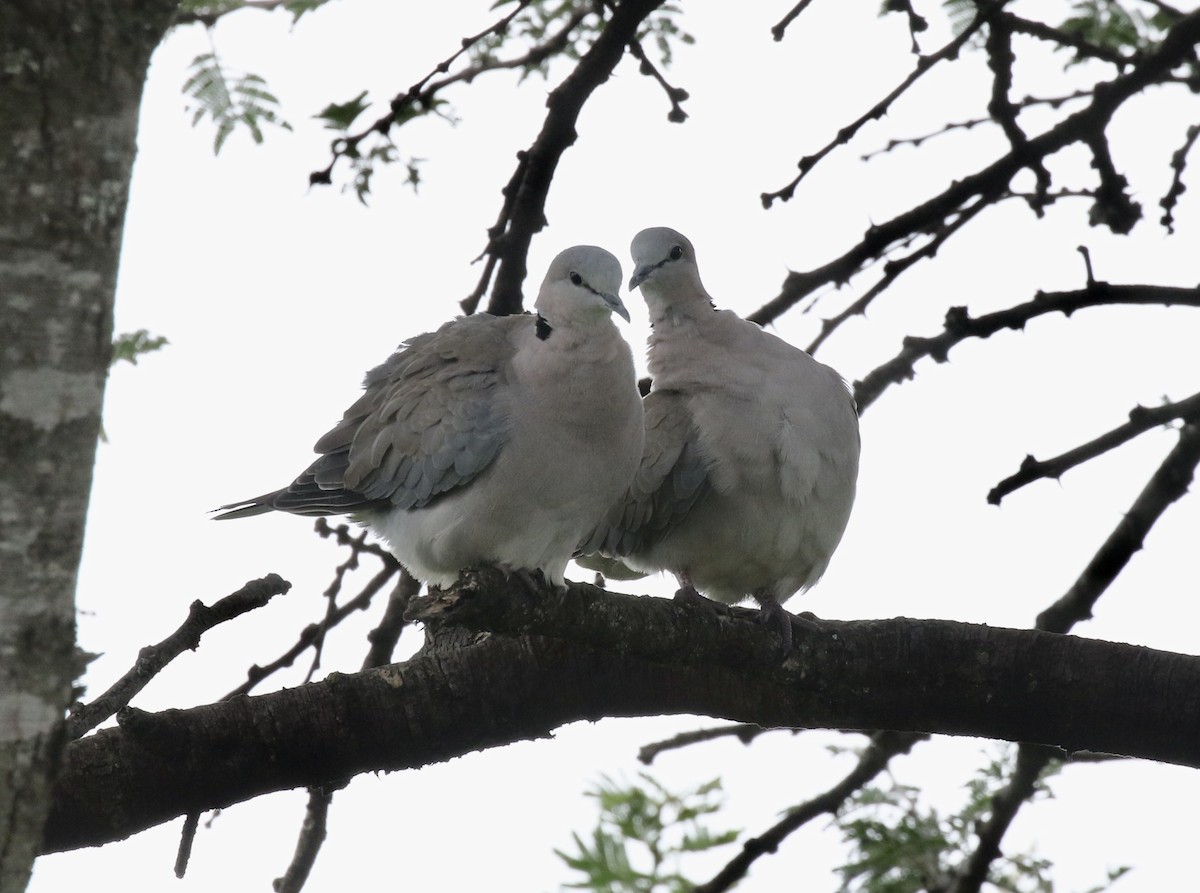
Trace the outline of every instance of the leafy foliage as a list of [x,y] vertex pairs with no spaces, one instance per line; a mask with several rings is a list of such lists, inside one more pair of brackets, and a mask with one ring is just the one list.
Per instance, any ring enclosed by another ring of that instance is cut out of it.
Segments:
[[237,126],[246,126],[256,144],[263,141],[263,124],[271,124],[291,131],[291,125],[276,114],[279,100],[266,89],[266,82],[262,77],[251,73],[232,76],[223,68],[215,52],[197,55],[191,64],[191,72],[183,87],[183,93],[196,101],[192,121],[194,127],[207,113],[217,127],[214,142],[214,154],[218,154],[227,139]]
[[1161,40],[1163,32],[1171,23],[1169,17],[1161,10],[1148,17],[1119,3],[1108,0],[1076,0],[1072,7],[1074,13],[1060,24],[1061,30],[1077,36],[1098,47],[1114,51],[1125,51],[1142,52],[1150,48]]
[[[367,100],[368,92],[364,90],[346,102],[329,104],[314,117],[322,122],[327,129],[339,132],[342,136],[336,145],[343,156],[350,160],[352,177],[342,190],[353,189],[364,206],[371,187],[371,180],[378,166],[397,163],[402,159],[398,148],[388,134],[380,133],[381,140],[364,149],[361,141],[349,139],[349,132],[354,123],[371,105]],[[441,100],[434,100],[430,103],[407,107],[392,119],[397,126],[415,118],[432,112],[447,117],[440,109],[447,104]],[[407,172],[405,183],[416,190],[420,182],[420,165],[423,159],[411,157],[404,160]]]
[[111,366],[120,361],[127,361],[136,366],[139,356],[159,350],[170,343],[166,337],[150,335],[148,331],[143,328],[133,332],[119,334],[114,340],[112,353]]
[[[896,782],[889,774],[887,784],[874,784],[857,791],[834,821],[851,849],[851,859],[840,868],[843,893],[917,893],[948,888],[961,869],[967,856],[978,847],[977,826],[989,816],[995,796],[1006,784],[1015,767],[1017,748],[1007,744],[966,784],[966,803],[956,812],[946,816],[921,802],[920,789]],[[1030,854],[1003,854],[991,864],[986,886],[1009,893],[1054,893],[1054,885],[1049,875],[1053,862]],[[1052,761],[1037,779],[1033,800],[1053,797],[1046,780],[1058,772],[1062,764]],[[1109,871],[1107,882],[1088,892],[1101,893],[1129,869],[1123,867]]]
[[597,799],[600,809],[599,821],[589,841],[573,834],[578,854],[572,856],[556,849],[556,854],[571,868],[583,874],[585,879],[567,885],[567,889],[580,889],[606,893],[684,893],[694,886],[679,872],[678,864],[685,854],[705,851],[731,843],[738,837],[739,831],[711,832],[703,821],[720,810],[720,780],[715,779],[681,794],[672,794],[646,773],[639,773],[642,784],[620,785],[607,778],[588,795]]

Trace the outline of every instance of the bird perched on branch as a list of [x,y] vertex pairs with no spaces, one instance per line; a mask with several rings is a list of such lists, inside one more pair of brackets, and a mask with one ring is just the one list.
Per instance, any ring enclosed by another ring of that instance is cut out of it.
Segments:
[[460,318],[412,339],[366,376],[364,393],[314,448],[321,456],[286,488],[221,507],[223,520],[275,510],[313,516],[348,513],[385,540],[400,562],[418,579],[440,586],[451,585],[464,568],[491,563],[519,573],[540,570],[556,587],[564,585],[564,569],[575,547],[627,487],[643,451],[643,413],[630,350],[611,319],[612,312],[630,318],[618,294],[623,273],[615,256],[596,246],[576,246],[560,253],[551,264],[531,313],[500,317],[481,314]]
[[761,617],[779,624],[786,646],[791,644],[791,619],[780,604],[821,577],[845,530],[855,495],[860,443],[856,408],[846,384],[834,370],[729,310],[718,310],[700,280],[694,248],[687,238],[669,228],[650,228],[639,233],[631,243],[635,269],[629,289],[640,287],[650,315],[649,364],[653,385],[645,400],[646,439],[641,463],[627,492],[582,546],[580,551],[618,559],[637,572],[671,571],[681,584],[677,597],[695,598],[698,592],[730,605],[750,595],[761,605]]

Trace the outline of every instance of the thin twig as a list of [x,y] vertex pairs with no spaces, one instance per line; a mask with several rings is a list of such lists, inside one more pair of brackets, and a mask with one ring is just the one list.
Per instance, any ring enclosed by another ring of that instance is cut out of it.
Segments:
[[1077,622],[1091,618],[1095,602],[1121,571],[1136,552],[1141,550],[1146,535],[1166,509],[1186,493],[1200,461],[1200,422],[1190,422],[1181,428],[1178,441],[1072,587],[1058,600],[1038,616],[1036,628],[1054,632],[1066,632]]
[[1193,421],[1200,420],[1200,392],[1180,401],[1153,407],[1137,406],[1129,412],[1129,421],[1084,444],[1047,460],[1040,461],[1028,454],[1017,472],[999,483],[988,493],[987,502],[997,506],[1006,495],[1034,481],[1044,479],[1058,479],[1068,470],[1114,449],[1147,431],[1179,419]]
[[1187,188],[1182,182],[1187,160],[1187,156],[1200,135],[1200,125],[1192,125],[1187,130],[1184,142],[1172,155],[1170,165],[1173,173],[1172,180],[1167,192],[1159,203],[1164,212],[1160,220],[1161,224],[1167,229],[1168,233],[1174,233],[1174,211],[1179,198]]
[[780,21],[771,28],[771,32],[774,40],[779,43],[782,40],[788,27],[810,4],[813,0],[801,0],[795,6],[786,13]]
[[309,788],[309,798],[304,819],[293,857],[284,875],[273,882],[273,888],[276,893],[299,893],[307,880],[327,833],[327,816],[334,790],[330,786]]
[[489,232],[489,242],[485,252],[498,258],[487,312],[500,315],[518,312],[523,304],[522,287],[527,274],[527,256],[532,237],[546,226],[545,203],[560,159],[577,138],[576,124],[583,107],[595,90],[608,80],[621,60],[628,45],[635,40],[640,25],[660,4],[661,0],[626,0],[614,8],[608,22],[573,70],[547,97],[547,112],[541,131],[519,160],[517,173],[507,187],[512,193],[505,196],[506,211]]
[[174,874],[179,880],[185,876],[190,859],[198,826],[200,813],[187,813],[181,832],[181,837],[177,852],[174,868]]
[[982,5],[970,25],[960,34],[932,55],[920,56],[912,72],[895,88],[855,121],[838,131],[836,137],[815,153],[804,157],[797,163],[800,173],[789,183],[776,191],[761,194],[763,208],[768,209],[777,201],[789,201],[793,196],[798,185],[817,164],[839,146],[848,144],[863,126],[886,115],[892,104],[897,100],[928,71],[939,63],[956,57],[961,49],[988,19],[998,10],[1005,0]]
[[396,568],[388,566],[382,570],[366,584],[359,594],[339,607],[325,624],[312,623],[301,631],[295,644],[278,658],[264,666],[254,665],[247,672],[247,680],[224,696],[221,700],[227,700],[240,695],[247,694],[264,679],[281,669],[292,665],[299,656],[316,642],[318,635],[336,626],[356,611],[365,610],[370,604],[372,599],[397,572]]
[[[1128,99],[1143,92],[1149,86],[1171,78],[1173,69],[1191,56],[1200,36],[1200,9],[1181,18],[1157,46],[1124,74],[1097,86],[1093,101],[1029,141],[1025,154],[1009,153],[982,169],[954,181],[943,192],[885,222],[869,228],[860,242],[840,257],[810,271],[788,273],[779,294],[749,317],[754,320],[775,318],[824,284],[845,282],[894,245],[919,232],[931,232],[976,197],[997,197],[1005,194],[1013,177],[1036,159],[1041,159],[1077,143],[1090,144],[1102,135],[1117,110]],[[827,322],[825,337],[834,324]]]
[[645,765],[650,765],[658,755],[664,752],[726,737],[736,737],[741,743],[748,744],[764,732],[775,731],[750,723],[740,723],[681,733],[667,739],[645,745],[639,749],[638,760]]
[[669,121],[673,123],[682,123],[689,117],[680,104],[690,98],[687,90],[671,85],[657,67],[651,62],[641,46],[640,42],[635,39],[629,42],[628,51],[640,62],[639,69],[640,73],[654,79],[664,91],[668,98],[672,107],[667,116]]
[[[459,49],[437,65],[404,93],[397,96],[391,101],[389,113],[373,122],[367,129],[334,141],[332,158],[326,168],[311,173],[309,177],[310,185],[329,185],[332,181],[332,170],[340,158],[354,156],[360,143],[373,133],[387,135],[395,122],[402,119],[412,109],[433,109],[436,90],[430,89],[430,82],[439,74],[446,74],[454,62],[479,42],[491,35],[504,33],[513,20],[530,4],[531,0],[519,0],[513,11],[478,33],[461,40]],[[439,88],[454,81],[454,77],[441,82]],[[470,77],[478,76],[481,72],[474,71]],[[498,67],[505,67],[503,63],[497,63]]]
[[76,705],[66,720],[66,733],[69,741],[81,737],[124,707],[160,672],[173,660],[186,650],[195,650],[205,632],[222,623],[267,604],[274,596],[288,592],[292,585],[274,573],[260,579],[251,581],[235,592],[220,599],[210,607],[197,600],[190,605],[187,619],[177,630],[158,644],[142,648],[134,665],[104,693],[89,703]]
[[839,313],[824,321],[820,332],[806,348],[809,354],[815,353],[830,334],[846,319],[864,312],[875,299],[918,261],[934,257],[947,241],[982,211],[992,207],[996,202],[986,197],[980,197],[971,205],[965,208],[950,221],[940,228],[920,247],[901,258],[890,259],[883,265],[883,274],[877,282],[861,296]]
[[402,631],[407,624],[404,618],[404,614],[412,598],[419,592],[421,584],[402,567],[399,570],[399,577],[389,597],[383,617],[378,624],[368,635],[370,647],[363,663],[363,669],[386,665],[391,662],[394,651]]
[[860,411],[874,402],[887,387],[913,379],[915,362],[928,356],[940,363],[947,362],[950,348],[969,338],[986,338],[1004,329],[1023,329],[1028,320],[1057,311],[1068,315],[1082,308],[1113,305],[1200,306],[1200,289],[1145,285],[1116,285],[1096,280],[1082,289],[1065,292],[1038,292],[1033,300],[1002,310],[972,318],[964,307],[952,307],[947,311],[944,330],[938,335],[928,338],[909,336],[904,339],[902,350],[892,359],[876,368],[854,384],[854,392]]

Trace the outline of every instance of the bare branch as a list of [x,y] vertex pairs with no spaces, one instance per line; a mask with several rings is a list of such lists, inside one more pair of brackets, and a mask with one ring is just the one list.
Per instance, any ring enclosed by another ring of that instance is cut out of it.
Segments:
[[89,703],[76,705],[66,720],[66,734],[69,739],[78,739],[126,706],[156,675],[185,650],[196,650],[203,634],[218,625],[267,604],[274,596],[288,592],[292,585],[274,573],[263,578],[246,583],[241,589],[222,598],[210,607],[197,600],[191,604],[187,618],[177,630],[158,644],[142,648],[134,665],[104,693]]
[[1057,479],[1068,470],[1118,447],[1144,432],[1178,419],[1193,421],[1200,419],[1200,392],[1183,400],[1154,407],[1137,406],[1129,412],[1129,421],[1082,445],[1048,460],[1039,461],[1029,454],[1022,463],[1018,472],[1002,481],[988,493],[987,501],[998,506],[1004,496],[1034,481],[1042,479]]
[[412,598],[418,594],[421,584],[401,566],[399,570],[399,577],[389,597],[383,617],[378,624],[368,635],[370,647],[363,664],[363,669],[385,665],[391,662],[393,653],[402,631],[407,624],[404,617]]
[[1188,155],[1200,134],[1200,125],[1192,125],[1187,130],[1185,140],[1182,146],[1172,154],[1170,165],[1173,173],[1171,185],[1166,193],[1159,203],[1164,211],[1160,221],[1169,233],[1174,233],[1174,210],[1179,198],[1187,188],[1182,181]]
[[181,879],[185,876],[190,859],[199,822],[199,812],[191,812],[186,815],[181,832],[181,836],[174,865],[174,873],[177,878]]
[[870,227],[860,242],[845,254],[811,271],[789,273],[785,279],[780,294],[749,317],[756,321],[775,318],[820,286],[829,283],[844,283],[890,247],[917,233],[933,231],[977,197],[992,199],[1005,193],[1012,178],[1035,159],[1042,159],[1080,141],[1089,144],[1100,138],[1116,109],[1132,96],[1170,76],[1171,70],[1191,57],[1200,38],[1200,9],[1181,18],[1154,51],[1145,55],[1125,73],[1108,82],[1097,84],[1092,102],[1029,141],[1024,154],[1009,153],[988,166],[951,184],[944,192],[886,222]]
[[939,363],[947,362],[949,349],[967,338],[985,338],[1005,329],[1022,329],[1029,320],[1048,313],[1061,312],[1068,316],[1081,308],[1112,305],[1200,306],[1200,289],[1145,285],[1117,285],[1095,280],[1082,289],[1066,292],[1038,292],[1031,301],[1003,310],[973,318],[964,307],[953,307],[947,310],[944,332],[929,338],[911,336],[904,338],[902,350],[897,356],[873,370],[854,384],[854,394],[861,411],[874,402],[887,387],[914,378],[916,361],[929,356]]
[[650,765],[658,755],[664,752],[725,737],[735,737],[744,744],[748,744],[764,732],[773,731],[753,724],[741,723],[698,730],[679,734],[667,739],[646,745],[639,749],[638,760],[645,765]]
[[681,104],[689,98],[688,92],[681,88],[675,87],[668,83],[657,67],[651,62],[641,46],[640,42],[635,39],[628,44],[629,51],[639,62],[639,72],[645,76],[651,77],[657,82],[667,95],[672,107],[668,115],[668,120],[674,123],[683,123],[688,117]]
[[979,11],[966,29],[934,54],[919,57],[913,70],[901,83],[869,110],[849,125],[839,130],[836,137],[815,153],[801,159],[797,165],[800,172],[790,183],[774,192],[761,194],[761,200],[764,208],[769,210],[776,201],[790,201],[798,185],[817,164],[839,146],[848,144],[867,122],[884,117],[894,102],[898,99],[929,70],[939,63],[956,57],[961,49],[982,26],[1003,4],[1006,0],[994,0],[988,3],[981,3]]
[[839,313],[824,321],[820,332],[806,348],[807,352],[814,353],[841,323],[852,316],[864,313],[868,306],[901,275],[921,260],[933,258],[944,244],[982,211],[992,206],[997,199],[980,198],[957,214],[928,238],[923,245],[901,258],[887,260],[883,266],[883,274],[877,282],[860,297]]
[[575,126],[583,106],[597,88],[607,80],[621,59],[627,46],[635,40],[639,26],[660,4],[661,0],[625,0],[614,9],[611,19],[568,77],[547,96],[548,113],[539,134],[521,159],[505,196],[506,212],[489,231],[489,242],[485,252],[499,259],[487,311],[499,316],[519,311],[523,303],[522,288],[527,272],[527,252],[533,236],[546,226],[545,203],[558,162],[577,137]]
[[1070,590],[1038,616],[1037,628],[1054,632],[1066,631],[1077,621],[1090,619],[1092,608],[1099,597],[1136,552],[1141,550],[1146,535],[1165,510],[1186,493],[1193,479],[1196,467],[1200,462],[1200,422],[1190,422],[1181,429],[1178,441]]
[[326,825],[328,813],[334,789],[329,787],[314,787],[309,789],[309,798],[305,816],[293,858],[284,875],[273,882],[273,889],[278,893],[299,893],[307,880],[327,833]]
[[793,8],[789,10],[779,22],[770,29],[774,40],[778,42],[782,41],[787,28],[810,4],[813,0],[800,0]]
[[397,572],[396,567],[387,566],[363,587],[358,595],[340,606],[320,624],[310,624],[302,630],[295,644],[285,653],[265,666],[254,665],[247,671],[247,681],[225,695],[221,700],[227,700],[249,693],[264,679],[281,669],[292,665],[298,657],[330,629],[336,626],[353,613],[367,608],[373,598]]

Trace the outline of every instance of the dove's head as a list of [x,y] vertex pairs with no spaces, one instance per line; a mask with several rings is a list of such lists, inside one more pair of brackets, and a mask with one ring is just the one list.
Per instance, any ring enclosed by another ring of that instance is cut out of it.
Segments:
[[558,254],[552,262],[539,292],[535,307],[551,326],[578,324],[607,319],[613,311],[629,321],[630,314],[618,295],[623,275],[619,261],[612,253],[595,246],[574,246]]
[[675,230],[665,227],[654,227],[642,231],[636,235],[631,244],[631,252],[635,268],[628,287],[632,290],[639,287],[651,310],[652,320],[671,310],[682,310],[681,304],[696,302],[708,307],[712,303],[700,280],[694,247],[687,238]]

